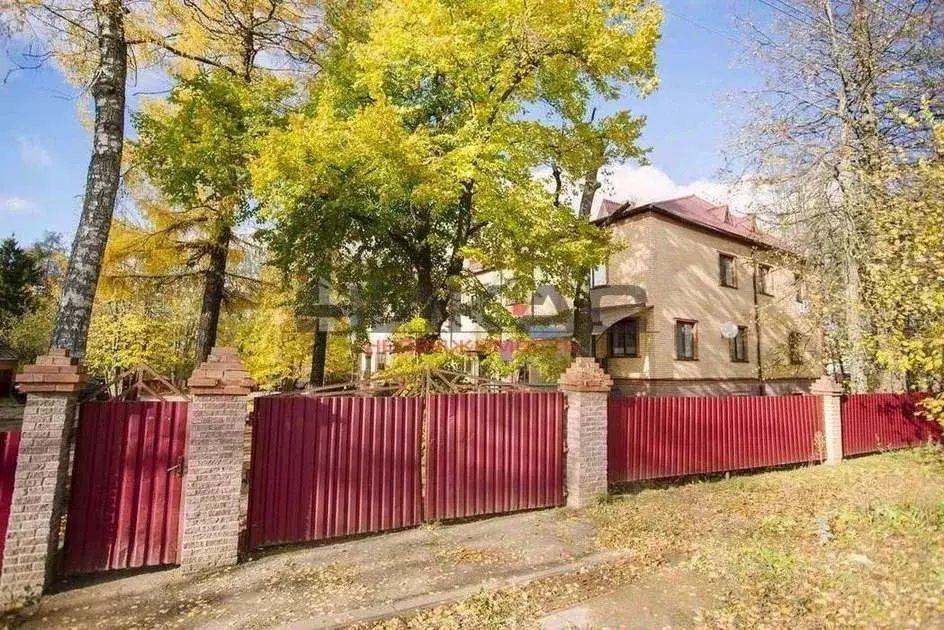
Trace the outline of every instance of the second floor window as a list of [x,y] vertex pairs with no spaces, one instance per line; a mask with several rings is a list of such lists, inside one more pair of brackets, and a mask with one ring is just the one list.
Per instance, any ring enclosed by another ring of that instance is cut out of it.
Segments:
[[604,263],[594,268],[591,273],[591,287],[607,286],[607,267],[606,263]]
[[739,326],[737,335],[729,340],[730,358],[732,362],[748,362],[747,347],[747,326]]
[[788,335],[788,360],[791,365],[800,365],[804,363],[803,350],[803,336],[800,332],[794,331],[790,331]]
[[807,298],[804,280],[802,274],[798,273],[794,275],[795,301],[799,303],[805,302]]
[[758,292],[767,295],[772,295],[771,274],[772,268],[768,265],[758,265]]
[[735,260],[734,256],[727,254],[719,254],[719,278],[721,286],[732,287],[737,287],[737,278]]
[[609,329],[609,355],[615,357],[635,357],[639,355],[638,332],[638,320],[634,319],[627,319],[616,323]]
[[675,333],[676,341],[676,358],[680,360],[695,360],[697,357],[697,347],[696,322],[684,320],[677,320]]

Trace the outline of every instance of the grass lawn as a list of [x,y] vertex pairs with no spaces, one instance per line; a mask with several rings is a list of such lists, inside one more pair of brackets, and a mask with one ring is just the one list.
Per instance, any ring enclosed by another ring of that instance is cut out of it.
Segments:
[[[407,619],[388,620],[381,627],[526,627],[547,612],[602,597],[627,584],[643,583],[658,571],[675,567],[701,590],[700,605],[671,611],[682,627],[727,628],[869,628],[944,627],[944,449],[927,447],[848,460],[837,467],[818,466],[660,487],[637,488],[581,513],[560,510],[560,518],[589,517],[596,526],[596,544],[602,549],[627,549],[626,558],[578,573],[546,579],[519,588],[483,593],[464,602],[429,610]],[[646,601],[625,601],[627,615]]]

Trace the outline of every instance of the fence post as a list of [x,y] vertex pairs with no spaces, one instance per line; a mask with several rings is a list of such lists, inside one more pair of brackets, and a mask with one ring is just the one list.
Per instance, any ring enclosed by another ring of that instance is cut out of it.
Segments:
[[607,400],[612,387],[612,380],[591,357],[577,357],[560,379],[560,387],[567,397],[566,436],[567,444],[566,473],[567,506],[572,507],[585,507],[607,492]]
[[34,364],[26,366],[17,378],[21,391],[28,393],[23,415],[18,461],[14,482],[11,508],[4,550],[3,569],[0,579],[0,603],[37,597],[54,577],[61,522],[67,500],[67,489],[69,473],[69,453],[75,417],[77,395],[88,378],[84,367],[64,349],[51,349],[46,355],[38,357]]
[[822,406],[823,428],[823,435],[826,458],[824,463],[833,464],[840,463],[843,457],[842,442],[842,429],[841,406],[842,387],[830,376],[824,375],[812,384],[811,393],[820,397]]
[[235,564],[237,560],[239,532],[244,431],[248,415],[247,396],[253,383],[234,348],[213,348],[207,360],[196,369],[188,382],[192,396],[188,441],[181,555],[181,568],[196,571]]

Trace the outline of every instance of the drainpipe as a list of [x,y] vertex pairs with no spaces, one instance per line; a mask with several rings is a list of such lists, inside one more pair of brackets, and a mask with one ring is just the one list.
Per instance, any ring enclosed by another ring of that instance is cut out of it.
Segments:
[[751,247],[752,254],[753,276],[752,280],[753,294],[754,320],[754,330],[757,360],[757,376],[759,383],[759,394],[762,396],[766,395],[765,377],[762,360],[762,349],[759,298],[758,283],[758,265],[756,257],[757,251],[756,245]]

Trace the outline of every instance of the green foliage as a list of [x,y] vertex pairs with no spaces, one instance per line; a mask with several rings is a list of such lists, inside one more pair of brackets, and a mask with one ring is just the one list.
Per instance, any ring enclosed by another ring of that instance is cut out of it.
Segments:
[[193,370],[193,340],[197,317],[196,302],[192,293],[179,295],[151,290],[141,292],[130,299],[111,299],[104,297],[95,302],[89,334],[86,364],[90,373],[109,381],[123,372],[144,363],[178,384],[182,384]]
[[292,90],[291,84],[263,76],[250,84],[222,70],[209,70],[190,76],[177,76],[175,85],[166,101],[153,101],[131,117],[139,136],[133,147],[133,159],[169,204],[188,211],[201,210],[205,213],[233,213],[230,219],[236,223],[246,218],[252,209],[249,188],[248,163],[252,159],[255,140],[278,121],[282,103]]
[[[260,142],[260,159],[251,165],[255,189],[273,226],[267,237],[280,268],[327,279],[350,300],[343,304],[361,329],[379,321],[403,321],[421,315],[437,334],[442,323],[460,309],[451,296],[476,284],[467,261],[508,270],[511,279],[503,288],[509,296],[526,296],[539,281],[572,293],[574,269],[591,268],[610,252],[606,236],[560,204],[535,174],[555,162],[579,169],[586,152],[579,142],[564,152],[550,147],[564,121],[585,119],[592,100],[614,98],[627,88],[645,93],[655,85],[654,52],[661,16],[657,4],[637,1],[560,0],[525,3],[508,0],[387,0],[379,2],[354,2],[327,15],[336,34],[304,110]],[[641,121],[623,113],[611,119],[612,136],[625,138],[622,151],[632,155]]]
[[[930,111],[925,112],[925,121],[932,128],[937,149],[933,157],[923,159],[913,166],[888,166],[876,177],[874,206],[870,210],[875,215],[873,256],[866,266],[869,290],[866,299],[871,312],[875,328],[867,339],[879,365],[908,375],[912,386],[940,393],[944,390],[944,282],[941,275],[944,263],[944,162],[940,157],[944,151],[944,121],[932,117]],[[939,419],[944,418],[944,400],[939,399],[926,404],[926,410]]]
[[[264,389],[279,389],[293,386],[298,379],[307,382],[311,371],[313,340],[311,318],[298,316],[295,307],[293,288],[267,281],[260,292],[257,302],[233,323],[235,344],[239,349],[252,378]],[[329,333],[325,364],[325,380],[327,384],[349,381],[354,370],[354,355],[346,324]],[[271,280],[272,274],[266,274],[263,278]]]
[[0,317],[0,337],[12,347],[23,364],[48,351],[57,312],[60,292],[60,284],[66,264],[66,254],[59,235],[47,232],[41,240],[31,245],[26,254],[33,263],[33,268],[30,274],[30,283],[25,303],[29,307],[24,309],[17,315],[5,318]]
[[0,241],[0,327],[11,320],[31,311],[36,305],[36,291],[41,279],[41,275],[38,262],[32,254],[20,248],[15,239],[11,237]]

